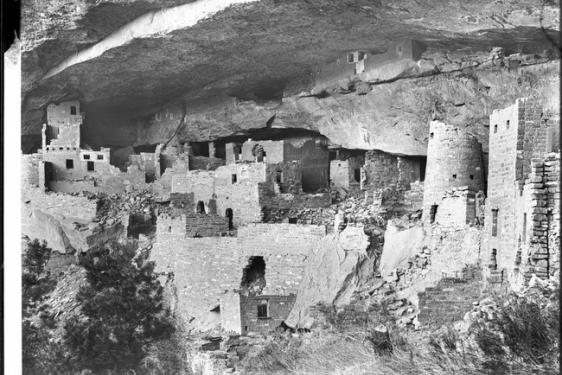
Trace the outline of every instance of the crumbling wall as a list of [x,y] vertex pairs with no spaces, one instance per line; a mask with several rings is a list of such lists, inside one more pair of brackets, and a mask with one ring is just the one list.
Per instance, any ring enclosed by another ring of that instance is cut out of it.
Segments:
[[424,291],[418,294],[419,300],[419,309],[418,320],[420,324],[427,328],[438,328],[443,325],[449,325],[456,321],[462,320],[465,314],[473,308],[473,302],[478,301],[482,294],[482,277],[481,270],[477,267],[468,267],[455,275],[442,278],[435,286],[426,288]]
[[69,101],[58,104],[49,104],[47,107],[47,121],[48,125],[43,128],[43,150],[46,150],[46,147],[53,148],[66,147],[80,147],[80,126],[83,120],[80,111],[80,105],[79,101]]
[[136,165],[140,171],[144,172],[145,176],[146,182],[153,182],[157,177],[157,169],[159,171],[160,167],[159,158],[156,158],[155,153],[148,153],[142,152],[139,154],[129,155],[128,158],[130,165]]
[[448,190],[465,186],[474,191],[484,190],[484,181],[482,159],[482,146],[473,135],[466,133],[463,129],[437,121],[431,121],[427,153],[427,166],[424,184],[424,205],[423,216],[425,221],[430,222],[432,206],[440,206],[443,195]]
[[370,150],[365,155],[365,165],[363,166],[364,176],[364,180],[361,185],[361,190],[372,191],[387,187],[394,186],[398,183],[399,175],[397,156],[380,151],[374,150]]
[[302,178],[301,181],[303,191],[308,192],[314,192],[328,187],[330,167],[329,153],[322,139],[318,139],[303,137],[298,138],[290,138],[284,141],[284,161],[300,161]]

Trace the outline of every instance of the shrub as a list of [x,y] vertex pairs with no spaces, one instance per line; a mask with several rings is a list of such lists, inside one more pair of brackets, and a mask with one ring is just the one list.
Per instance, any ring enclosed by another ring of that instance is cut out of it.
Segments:
[[153,271],[154,264],[135,257],[134,247],[114,243],[105,248],[93,249],[80,257],[80,263],[86,270],[89,284],[80,289],[77,298],[82,305],[82,312],[86,319],[75,317],[65,323],[65,342],[72,354],[73,363],[97,371],[108,369],[132,369],[137,367],[140,361],[146,354],[146,346],[156,340],[169,337],[173,329],[169,313],[163,309],[162,293],[163,289]]

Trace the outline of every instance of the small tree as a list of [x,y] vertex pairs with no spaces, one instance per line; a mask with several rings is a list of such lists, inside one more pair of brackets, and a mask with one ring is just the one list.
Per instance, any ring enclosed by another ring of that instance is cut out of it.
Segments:
[[71,352],[74,361],[82,366],[95,371],[106,369],[125,369],[136,368],[139,362],[145,354],[145,345],[162,338],[169,337],[173,329],[168,311],[163,310],[163,289],[154,273],[154,264],[135,257],[135,248],[114,243],[108,247],[91,250],[80,258],[80,263],[87,271],[88,285],[80,289],[77,298],[82,305],[82,312],[85,318],[76,317],[69,320],[65,326],[65,341]]
[[60,345],[52,340],[51,328],[53,328],[53,322],[50,311],[50,307],[43,301],[45,296],[53,290],[56,285],[56,281],[49,274],[44,272],[46,263],[50,256],[52,250],[48,248],[45,242],[40,242],[36,239],[31,241],[27,238],[22,255],[22,365],[24,374],[65,374],[65,362],[63,350]]

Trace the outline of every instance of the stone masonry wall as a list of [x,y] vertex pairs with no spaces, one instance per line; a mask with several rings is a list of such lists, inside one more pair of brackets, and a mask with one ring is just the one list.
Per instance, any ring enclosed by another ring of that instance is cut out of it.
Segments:
[[459,274],[452,277],[443,277],[435,286],[427,288],[422,292],[418,294],[420,311],[418,315],[419,323],[425,327],[433,327],[437,328],[441,326],[462,320],[466,312],[471,310],[474,302],[479,300],[481,296],[482,284],[482,278],[480,270],[474,267],[465,269]]
[[462,188],[446,192],[443,197],[435,218],[435,223],[445,226],[463,226],[467,224],[476,224],[476,192],[468,190],[468,187]]
[[[550,216],[556,209],[549,204],[556,202],[553,198],[549,203],[548,193],[556,194],[556,182],[548,180],[547,172],[557,173],[554,168],[545,169],[544,160],[552,145],[548,140],[549,126],[560,126],[544,120],[540,103],[530,99],[518,99],[514,105],[501,110],[494,111],[490,117],[488,197],[486,205],[485,231],[487,241],[484,258],[490,267],[489,282],[498,283],[509,281],[512,286],[520,287],[533,271],[540,277],[545,277],[549,274],[547,242]],[[558,231],[554,236],[560,236]],[[553,175],[552,179],[558,178]]]
[[216,215],[198,214],[190,214],[186,216],[186,237],[207,237],[224,235],[229,232],[228,218]]
[[361,189],[364,190],[370,191],[383,188],[390,186],[395,186],[398,182],[399,175],[397,158],[396,156],[375,150],[370,150],[365,155],[365,164],[362,169],[363,169],[365,178],[361,185]]
[[156,262],[157,272],[174,273],[174,282],[177,289],[177,314],[186,320],[190,317],[203,318],[220,303],[226,292],[240,289],[244,269],[252,256],[262,256],[266,264],[265,275],[266,285],[263,291],[263,295],[288,295],[297,291],[303,278],[305,262],[318,242],[326,233],[325,227],[319,226],[284,224],[252,224],[238,228],[237,237],[222,237],[188,238],[181,231],[185,231],[185,225],[180,221],[164,221],[159,218],[157,225],[157,234],[150,258]]
[[430,124],[430,134],[428,144],[426,174],[424,184],[424,209],[423,214],[424,220],[429,221],[431,206],[435,205],[439,206],[444,193],[448,190],[464,186],[474,191],[484,190],[484,180],[482,158],[482,146],[473,135],[468,134],[459,128],[433,120]]
[[[241,329],[243,335],[249,332],[256,332],[264,334],[273,331],[280,326],[289,315],[295,303],[296,297],[295,293],[287,296],[270,295],[252,296],[240,296],[240,303]],[[258,310],[258,305],[261,301],[267,301],[268,307],[268,317],[262,318],[257,316]]]

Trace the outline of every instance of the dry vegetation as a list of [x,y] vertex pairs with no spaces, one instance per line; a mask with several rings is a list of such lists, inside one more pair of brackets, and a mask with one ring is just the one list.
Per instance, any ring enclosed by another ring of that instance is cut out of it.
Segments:
[[[558,352],[559,348],[559,308],[557,302],[548,306],[535,298],[519,298],[519,303],[510,303],[509,298],[496,297],[499,312],[493,324],[484,324],[474,320],[463,334],[451,327],[444,327],[437,332],[400,330],[381,314],[381,321],[341,327],[328,316],[326,320],[330,323],[328,327],[298,336],[282,335],[261,350],[251,353],[244,359],[241,374],[348,374],[391,375],[418,374],[422,375],[457,374],[559,374]],[[388,328],[386,343],[373,328],[381,324]]]

